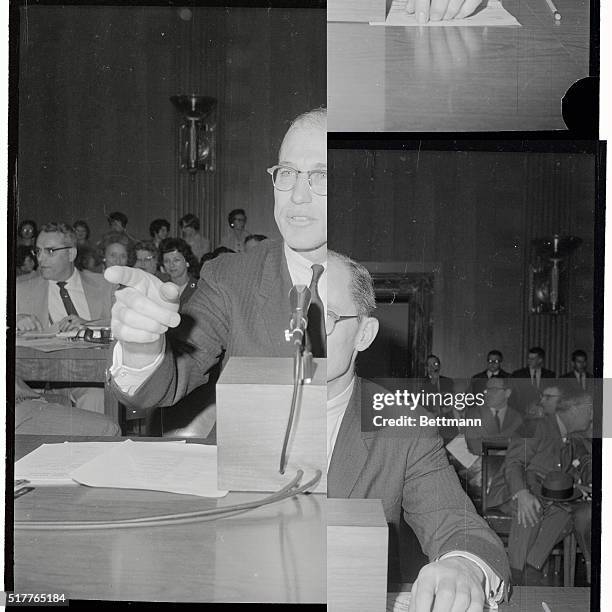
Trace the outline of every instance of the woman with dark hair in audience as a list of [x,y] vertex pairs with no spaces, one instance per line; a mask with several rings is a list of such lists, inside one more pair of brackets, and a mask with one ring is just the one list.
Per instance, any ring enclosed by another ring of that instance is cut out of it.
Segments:
[[133,266],[135,259],[130,240],[128,236],[124,233],[116,232],[112,232],[104,235],[100,249],[102,261],[105,269],[111,266]]
[[158,248],[161,241],[169,237],[170,231],[170,223],[165,219],[159,218],[152,221],[149,227],[149,232],[153,242],[156,248]]
[[36,246],[36,238],[38,233],[36,221],[31,220],[25,220],[19,223],[17,242],[18,246],[25,246],[33,248]]
[[188,213],[179,220],[179,226],[184,240],[190,247],[192,252],[198,261],[206,253],[210,251],[210,242],[199,233],[200,227],[200,221],[193,213]]
[[32,249],[27,246],[21,245],[17,247],[16,264],[16,274],[23,280],[37,276],[38,261]]
[[159,248],[159,263],[160,269],[171,277],[168,279],[179,287],[180,295],[180,300],[179,313],[195,291],[199,274],[199,264],[187,242],[179,238],[167,238],[160,243]]
[[258,245],[261,242],[267,240],[267,236],[260,234],[249,234],[245,239],[245,245],[244,252],[248,252]]
[[73,229],[75,233],[77,244],[77,248],[89,245],[90,229],[87,223],[83,220],[76,220],[73,225]]
[[245,227],[247,219],[244,209],[234,209],[229,213],[228,218],[229,229],[223,236],[220,244],[225,247],[235,252],[243,252],[246,238],[248,233]]

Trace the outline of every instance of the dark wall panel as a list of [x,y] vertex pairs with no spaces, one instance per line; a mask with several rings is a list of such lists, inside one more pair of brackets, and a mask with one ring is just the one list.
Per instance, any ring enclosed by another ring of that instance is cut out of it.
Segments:
[[[19,217],[38,220],[86,218],[96,235],[106,230],[105,214],[120,208],[130,217],[129,230],[137,236],[147,236],[150,219],[166,216],[174,224],[183,213],[191,210],[202,217],[205,233],[215,242],[226,229],[226,213],[237,206],[247,208],[250,230],[276,236],[272,200],[272,185],[265,168],[275,163],[279,143],[290,120],[298,114],[325,103],[325,11],[312,9],[194,8],[189,13],[166,7],[32,7],[22,10],[21,28],[19,154]],[[176,148],[178,116],[169,100],[170,95],[193,92],[218,98],[218,170],[214,176],[200,174],[195,182],[177,171]]]
[[[436,294],[434,298],[433,351],[441,357],[445,374],[464,378],[484,368],[487,350],[494,348],[504,351],[506,370],[524,366],[526,347],[541,343],[549,353],[547,361],[555,370],[569,369],[569,352],[578,346],[593,355],[593,309],[594,157],[589,155],[531,153],[333,150],[329,151],[332,181],[328,226],[330,247],[365,262],[404,262],[412,269],[436,270]],[[571,296],[566,314],[557,317],[527,314],[527,286],[531,239],[556,232],[574,234],[584,241],[571,260]]]

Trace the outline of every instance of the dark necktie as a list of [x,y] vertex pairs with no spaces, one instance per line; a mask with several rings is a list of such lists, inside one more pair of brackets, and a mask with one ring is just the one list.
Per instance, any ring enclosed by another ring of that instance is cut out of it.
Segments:
[[499,411],[495,411],[495,419],[497,427],[497,432],[500,433],[501,431],[501,421],[499,413]]
[[324,316],[324,307],[318,289],[318,282],[324,271],[324,267],[319,264],[314,264],[311,268],[313,273],[311,283],[309,287],[311,294],[311,302],[308,311],[308,338],[310,342],[310,346],[314,357],[326,357],[326,340]]
[[60,295],[65,308],[68,315],[79,315],[66,288],[65,289],[66,281],[61,281],[56,283],[58,284]]

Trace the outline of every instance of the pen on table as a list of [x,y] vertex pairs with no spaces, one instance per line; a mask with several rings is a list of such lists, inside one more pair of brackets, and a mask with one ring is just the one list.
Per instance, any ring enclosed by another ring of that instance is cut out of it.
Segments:
[[16,499],[35,489],[35,487],[24,487],[15,491],[14,498],[15,499]]
[[556,21],[560,21],[561,20],[561,16],[554,3],[553,0],[546,0],[546,2],[549,8],[553,14],[553,16]]

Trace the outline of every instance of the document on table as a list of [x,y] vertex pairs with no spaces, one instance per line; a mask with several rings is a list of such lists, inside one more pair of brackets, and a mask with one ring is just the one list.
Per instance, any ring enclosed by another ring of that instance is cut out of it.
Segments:
[[499,0],[489,0],[484,8],[480,9],[473,15],[463,19],[456,19],[436,21],[430,21],[425,24],[419,24],[415,14],[408,14],[406,11],[407,0],[393,0],[392,4],[386,19],[384,22],[371,22],[370,25],[394,26],[435,27],[466,26],[520,26],[520,24],[513,15],[504,8]]
[[65,442],[53,444],[44,444],[15,463],[14,472],[15,479],[26,479],[35,486],[77,484],[70,476],[70,472],[98,456],[107,452],[112,448],[122,445],[125,442]]
[[118,446],[113,448],[102,456],[97,457],[71,472],[70,476],[79,483],[95,487],[104,487],[153,490],[210,497],[222,497],[228,493],[217,488],[217,446],[196,444],[174,444],[166,442],[135,442],[128,440]]

